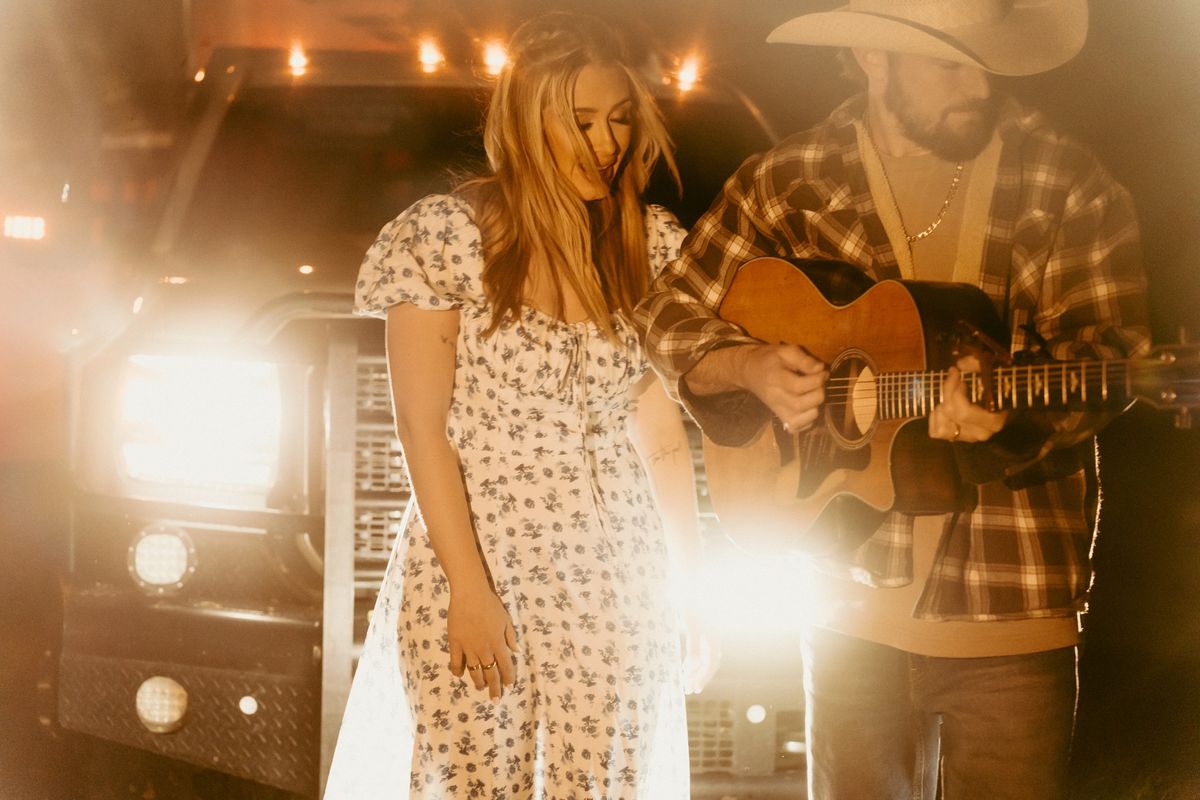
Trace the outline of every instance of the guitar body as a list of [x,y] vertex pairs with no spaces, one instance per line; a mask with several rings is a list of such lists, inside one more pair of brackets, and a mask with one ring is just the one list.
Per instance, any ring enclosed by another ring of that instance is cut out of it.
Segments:
[[814,262],[809,273],[784,259],[758,258],[742,266],[720,308],[720,316],[766,342],[799,344],[830,367],[831,375],[820,420],[809,432],[785,433],[776,419],[766,425],[743,447],[726,447],[704,438],[705,461],[714,509],[733,537],[743,544],[773,550],[827,551],[852,547],[869,537],[889,509],[918,514],[939,513],[963,507],[965,501],[949,443],[929,439],[925,419],[886,418],[873,392],[874,377],[887,373],[919,372],[952,365],[950,332],[959,319],[969,319],[999,342],[1008,339],[987,296],[968,285],[887,281],[873,283],[859,270],[838,262]]

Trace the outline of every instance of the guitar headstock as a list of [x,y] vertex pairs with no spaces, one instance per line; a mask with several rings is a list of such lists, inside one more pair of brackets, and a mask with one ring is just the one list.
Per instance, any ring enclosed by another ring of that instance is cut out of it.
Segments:
[[1132,372],[1133,392],[1137,398],[1158,409],[1176,412],[1176,426],[1182,428],[1191,428],[1191,410],[1200,409],[1200,345],[1193,342],[1155,347],[1147,358],[1138,362],[1140,367]]

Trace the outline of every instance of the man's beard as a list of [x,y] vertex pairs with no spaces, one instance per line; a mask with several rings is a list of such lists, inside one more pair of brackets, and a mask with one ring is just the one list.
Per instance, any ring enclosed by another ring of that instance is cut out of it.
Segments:
[[[978,156],[991,140],[999,116],[1000,98],[994,90],[987,99],[966,101],[943,111],[938,119],[931,121],[916,112],[911,96],[902,88],[893,71],[884,94],[885,107],[896,117],[906,138],[948,161],[969,161]],[[948,116],[969,111],[970,119],[962,125],[951,126]]]

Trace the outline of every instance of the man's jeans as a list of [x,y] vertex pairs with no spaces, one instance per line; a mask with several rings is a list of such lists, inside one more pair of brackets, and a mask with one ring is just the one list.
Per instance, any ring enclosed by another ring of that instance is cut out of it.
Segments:
[[1017,656],[974,658],[940,658],[917,655],[812,627],[805,634],[804,657],[810,800],[934,800],[938,781],[939,743],[944,800],[1060,800],[1066,796],[1066,782],[1076,694],[1076,664],[1074,647]]

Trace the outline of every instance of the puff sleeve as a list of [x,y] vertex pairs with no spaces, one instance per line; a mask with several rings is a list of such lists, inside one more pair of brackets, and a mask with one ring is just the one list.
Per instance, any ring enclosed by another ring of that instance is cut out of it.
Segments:
[[355,294],[355,311],[359,315],[385,317],[388,307],[407,302],[426,310],[448,310],[465,304],[479,289],[479,267],[482,249],[479,232],[464,201],[452,195],[429,195],[418,201],[385,226],[367,251],[358,273]]

